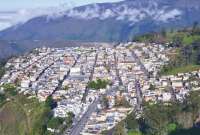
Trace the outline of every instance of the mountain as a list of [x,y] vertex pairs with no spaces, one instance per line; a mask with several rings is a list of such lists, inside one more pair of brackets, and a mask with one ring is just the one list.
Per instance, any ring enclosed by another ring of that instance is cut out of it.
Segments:
[[135,35],[142,34],[147,32],[158,31],[164,28],[178,28],[183,27],[190,26],[196,21],[200,21],[200,1],[196,0],[131,0],[125,0],[125,1],[114,3],[93,4],[75,8],[64,12],[62,12],[47,16],[42,16],[34,18],[23,24],[9,28],[5,30],[0,33],[0,39],[9,40],[62,40],[95,41],[127,41]]
[[84,6],[78,7],[62,12],[58,12],[54,14],[42,16],[37,17],[30,20],[25,23],[16,25],[5,30],[0,32],[0,40],[11,42],[16,44],[14,46],[9,44],[8,47],[5,43],[3,47],[0,41],[0,47],[5,49],[12,50],[12,52],[20,52],[29,50],[35,47],[39,47],[51,43],[51,46],[58,46],[54,41],[60,41],[63,47],[67,41],[73,41],[90,41],[104,42],[123,41],[127,41],[132,39],[134,35],[139,35],[150,32],[159,31],[164,28],[168,29],[175,28],[179,28],[191,26],[195,22],[200,21],[200,0],[127,0],[115,3],[110,3],[92,4]]

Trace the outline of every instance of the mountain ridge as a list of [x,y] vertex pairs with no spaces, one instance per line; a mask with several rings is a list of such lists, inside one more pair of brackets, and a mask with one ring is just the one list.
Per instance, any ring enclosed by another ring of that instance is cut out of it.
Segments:
[[[7,49],[10,50],[15,54],[36,48],[34,47],[48,46],[58,47],[59,45],[54,41],[59,41],[62,46],[68,46],[68,41],[79,42],[122,42],[131,41],[135,35],[136,36],[141,35],[152,32],[158,32],[164,29],[178,29],[192,26],[194,22],[200,22],[200,1],[194,0],[175,0],[126,0],[122,1],[113,3],[107,3],[91,4],[74,8],[66,11],[55,13],[55,14],[39,16],[28,21],[23,24],[21,24],[9,28],[0,32],[0,40],[4,41],[17,43],[17,45],[13,46],[8,45],[4,42],[5,43],[0,44],[0,47],[3,48],[2,52]],[[6,53],[1,53],[6,56]],[[48,43],[52,45],[48,45]],[[72,45],[70,42],[70,46]]]
[[159,31],[163,28],[175,28],[191,26],[194,21],[200,21],[200,15],[198,14],[200,11],[200,2],[193,0],[189,2],[186,0],[176,0],[178,1],[168,0],[164,1],[160,0],[126,0],[120,2],[114,3],[110,3],[90,4],[85,6],[77,7],[67,11],[63,12],[56,13],[49,16],[41,16],[34,18],[23,24],[9,28],[1,32],[0,33],[0,39],[9,40],[63,40],[86,41],[102,41],[106,42],[119,41],[124,41],[131,40],[132,37],[139,34],[143,34],[149,32]]

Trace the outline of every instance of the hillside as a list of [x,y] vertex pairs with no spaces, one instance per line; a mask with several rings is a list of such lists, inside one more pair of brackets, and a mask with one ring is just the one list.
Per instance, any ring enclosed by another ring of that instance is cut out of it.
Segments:
[[29,98],[25,95],[18,94],[15,85],[11,84],[5,84],[0,86],[0,87],[4,89],[4,90],[3,94],[1,91],[0,96],[0,134],[5,135],[27,135],[25,134],[34,135],[38,135],[43,134],[44,131],[45,133],[45,129],[43,127],[49,119],[50,117],[50,107],[48,106],[44,103],[39,103],[39,101],[35,98]]
[[121,2],[115,3],[105,3],[101,4],[89,5],[78,7],[68,11],[54,14],[50,16],[43,16],[35,18],[30,20],[24,24],[18,25],[5,30],[0,33],[0,39],[9,40],[59,40],[63,41],[67,40],[78,41],[105,41],[109,42],[114,41],[125,41],[129,40],[134,36],[143,34],[148,32],[159,31],[163,28],[179,28],[192,25],[196,21],[200,21],[200,1],[194,0],[175,0],[177,1],[171,0],[126,0]]
[[17,25],[0,32],[0,59],[6,58],[30,51],[34,48],[43,46],[58,47],[73,46],[88,45],[88,42],[122,42],[131,41],[133,37],[149,33],[162,31],[164,29],[168,30],[173,29],[181,29],[193,25],[194,22],[200,22],[200,1],[194,0],[164,0],[126,0],[115,3],[105,3],[88,5],[79,7],[69,10],[45,16],[40,16],[32,19],[22,24]]
[[60,41],[54,40],[56,41],[48,40],[44,40],[40,41],[36,40],[32,41],[34,40],[13,41],[10,41],[0,40],[0,60],[5,59],[7,59],[14,56],[21,55],[22,55],[29,52],[35,48],[40,48],[45,46],[46,47],[53,47],[57,48],[68,47],[85,46],[92,46],[98,43],[87,42],[73,41]]
[[161,74],[170,74],[168,75],[174,74],[188,72],[194,71],[200,69],[200,46],[199,48],[200,42],[200,28],[198,24],[199,23],[195,23],[194,22],[193,27],[180,30],[176,31],[167,31],[163,30],[162,32],[158,33],[151,33],[140,36],[135,37],[133,40],[139,42],[144,42],[148,43],[150,42],[168,44],[168,46],[173,48],[173,52],[171,54],[171,59],[169,63],[162,68]]

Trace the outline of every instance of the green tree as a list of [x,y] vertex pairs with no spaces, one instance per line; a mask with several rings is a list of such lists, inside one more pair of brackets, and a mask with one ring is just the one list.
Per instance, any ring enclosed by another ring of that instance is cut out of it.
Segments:
[[199,24],[196,20],[193,24],[192,31],[192,35],[196,34],[196,33],[198,30],[198,24]]
[[52,109],[56,107],[57,105],[57,103],[53,100],[52,96],[48,96],[45,102],[46,107],[50,107]]
[[155,90],[155,85],[151,84],[150,85],[149,90],[153,90],[151,91]]
[[63,124],[64,120],[63,118],[56,117],[54,117],[52,118],[48,121],[47,127],[49,128],[56,129],[60,128],[58,127]]
[[139,125],[137,119],[136,121],[136,116],[133,111],[131,114],[129,114],[125,120],[126,126],[127,129],[131,131],[138,131],[139,129]]
[[126,135],[126,134],[124,126],[124,122],[121,122],[118,124],[117,125],[115,128],[113,135]]

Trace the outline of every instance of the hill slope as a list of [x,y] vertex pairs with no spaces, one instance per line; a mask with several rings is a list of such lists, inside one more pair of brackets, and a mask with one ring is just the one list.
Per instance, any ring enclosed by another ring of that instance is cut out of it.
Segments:
[[200,1],[194,0],[164,0],[126,0],[121,2],[115,3],[107,3],[91,5],[84,6],[75,8],[71,10],[53,15],[49,16],[43,16],[35,18],[22,25],[19,25],[5,30],[0,33],[0,39],[9,40],[62,40],[95,41],[126,41],[131,39],[134,35],[143,34],[149,32],[162,30],[160,29],[165,28],[176,28],[188,26],[192,25],[196,21],[200,21]]

